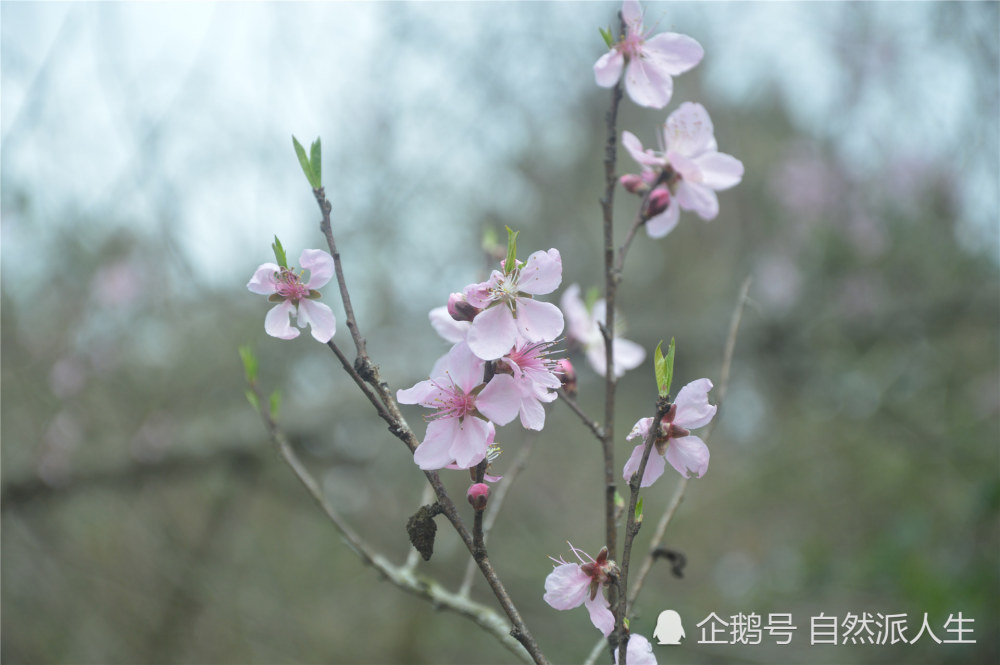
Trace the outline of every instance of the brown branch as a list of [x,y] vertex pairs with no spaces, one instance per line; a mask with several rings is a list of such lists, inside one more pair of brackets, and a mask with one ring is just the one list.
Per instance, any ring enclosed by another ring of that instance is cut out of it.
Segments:
[[351,302],[350,296],[343,273],[341,257],[336,245],[332,230],[331,220],[330,216],[332,207],[325,195],[324,187],[313,189],[313,193],[322,214],[322,220],[320,224],[320,230],[324,235],[334,261],[335,271],[346,316],[346,324],[354,341],[358,357],[367,356],[366,343],[359,330]]
[[[496,485],[496,490],[491,492],[482,528],[484,546],[509,492],[510,488],[526,466],[538,436],[532,434],[518,452],[509,470],[504,473],[503,480]],[[470,560],[461,585],[458,592],[460,596],[467,597],[471,589],[475,567],[475,560]]]
[[[614,500],[616,491],[614,469],[614,424],[615,394],[617,379],[614,369],[614,353],[613,340],[616,294],[618,280],[615,271],[615,255],[613,205],[616,185],[617,114],[622,94],[622,83],[621,78],[612,90],[610,107],[606,115],[606,137],[604,162],[605,180],[605,192],[601,199],[605,274],[605,321],[600,323],[605,346],[605,414],[601,440],[604,464],[605,522],[605,542],[611,560],[617,557],[617,535]],[[624,22],[620,18],[620,29],[624,31]]]
[[250,385],[261,405],[261,416],[270,439],[286,462],[309,493],[347,542],[348,546],[367,564],[375,568],[391,583],[401,589],[430,601],[434,606],[451,610],[471,620],[497,639],[525,663],[540,662],[529,653],[522,640],[514,635],[506,621],[491,609],[445,590],[434,580],[414,574],[406,565],[400,566],[393,565],[384,557],[373,550],[353,529],[326,498],[319,484],[299,458],[286,437],[263,405],[266,403],[256,386]]

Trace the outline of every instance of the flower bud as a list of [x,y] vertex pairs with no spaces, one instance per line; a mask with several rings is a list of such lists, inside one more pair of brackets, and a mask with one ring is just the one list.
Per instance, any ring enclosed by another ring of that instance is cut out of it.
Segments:
[[460,293],[452,293],[449,297],[447,307],[447,311],[452,318],[457,321],[472,321],[481,310],[475,307],[468,302],[464,294]]
[[577,392],[577,376],[574,368],[568,359],[563,358],[557,361],[555,371],[559,377],[563,388],[569,396],[575,396]]
[[484,483],[477,483],[470,486],[467,495],[467,499],[473,507],[475,511],[480,512],[486,508],[489,494],[489,487]]
[[643,194],[648,190],[648,186],[641,175],[634,174],[625,174],[619,178],[620,185],[629,192],[635,194]]
[[647,216],[651,218],[663,212],[669,205],[671,197],[669,191],[664,187],[656,187],[650,194],[647,203]]

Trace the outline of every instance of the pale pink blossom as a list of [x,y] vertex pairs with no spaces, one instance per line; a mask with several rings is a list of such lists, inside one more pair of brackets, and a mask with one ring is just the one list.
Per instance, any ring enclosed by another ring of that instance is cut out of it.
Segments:
[[397,400],[403,404],[419,404],[436,410],[429,418],[425,437],[414,453],[414,460],[422,470],[431,470],[444,468],[454,463],[459,468],[469,468],[476,465],[486,457],[491,439],[491,420],[501,425],[508,423],[517,415],[520,405],[520,393],[513,377],[505,374],[497,375],[483,388],[484,361],[473,354],[465,342],[460,342],[435,364],[429,379],[397,392]]
[[553,571],[546,577],[544,601],[557,610],[569,610],[584,604],[589,613],[592,622],[606,638],[614,628],[614,617],[609,608],[610,604],[602,593],[612,574],[617,574],[617,563],[608,560],[608,549],[603,547],[596,560],[570,544],[570,548],[581,563],[568,563],[561,559],[551,559],[557,564]]
[[[247,286],[251,292],[268,296],[269,300],[278,304],[269,311],[265,319],[265,330],[269,335],[283,339],[295,339],[300,331],[291,325],[289,317],[296,317],[300,329],[310,324],[312,337],[326,344],[335,334],[335,318],[331,309],[326,305],[317,301],[321,294],[316,290],[328,283],[334,272],[334,263],[330,254],[322,250],[305,249],[300,256],[299,263],[302,269],[298,272],[286,267],[281,267],[274,263],[265,263],[258,267]],[[303,282],[305,271],[309,271],[309,279]]]
[[[691,434],[690,430],[705,426],[711,421],[718,408],[708,403],[708,393],[714,385],[708,378],[702,378],[688,384],[680,390],[669,411],[661,421],[661,433],[649,455],[640,486],[647,487],[657,480],[665,471],[665,462],[669,462],[684,477],[695,476],[701,478],[707,470],[710,456],[708,447],[700,437]],[[638,438],[643,442],[635,447],[624,467],[623,477],[628,482],[639,469],[645,445],[653,419],[649,417],[638,420],[626,440]]]
[[[579,345],[594,369],[600,376],[605,376],[606,362],[604,339],[599,324],[606,321],[606,304],[604,299],[597,300],[589,311],[581,298],[579,285],[573,283],[564,291],[560,304],[567,321],[567,339],[571,345]],[[635,342],[618,337],[618,329],[613,337],[614,369],[616,377],[620,377],[627,371],[639,366],[645,358],[645,350]]]
[[[630,633],[628,643],[626,649],[626,661],[628,665],[657,665],[652,645],[644,636],[636,633]],[[616,648],[614,654],[616,665],[618,664],[618,651]]]
[[519,339],[510,353],[500,359],[499,365],[504,365],[512,372],[517,384],[520,396],[520,422],[526,429],[540,430],[544,427],[545,411],[542,404],[556,400],[557,395],[554,391],[563,384],[556,372],[556,360],[548,358],[553,342],[534,343]]
[[456,320],[449,314],[447,306],[440,306],[429,311],[429,319],[432,326],[439,335],[445,340],[454,344],[465,340],[471,325],[470,321]]
[[494,270],[489,280],[465,287],[464,294],[470,305],[481,310],[472,321],[466,340],[473,353],[485,360],[498,359],[511,351],[519,336],[530,342],[554,341],[563,331],[563,315],[554,304],[534,300],[531,296],[552,293],[561,283],[562,269],[561,258],[557,249],[532,253],[524,264],[520,263],[509,272]]
[[625,24],[625,36],[594,64],[595,80],[600,87],[610,88],[617,84],[624,68],[625,76],[625,88],[632,100],[641,106],[653,108],[664,108],[670,101],[673,90],[672,76],[677,76],[691,69],[701,61],[704,53],[700,44],[692,38],[678,33],[664,32],[649,38],[649,31],[644,31],[642,11],[637,0],[624,0],[621,13]]
[[655,238],[663,237],[676,227],[681,209],[694,212],[704,220],[713,220],[719,213],[719,204],[716,192],[731,188],[740,182],[744,173],[743,163],[734,157],[718,151],[711,119],[701,104],[685,102],[667,118],[662,137],[663,152],[644,148],[638,138],[629,132],[623,132],[622,144],[643,169],[642,180],[651,184],[660,178],[660,174],[669,167],[669,172],[664,177],[670,193],[669,203],[663,212],[652,217],[645,224],[648,235]]

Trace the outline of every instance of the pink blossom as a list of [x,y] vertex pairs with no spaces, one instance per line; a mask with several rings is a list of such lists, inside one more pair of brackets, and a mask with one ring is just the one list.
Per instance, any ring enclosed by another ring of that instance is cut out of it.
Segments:
[[[487,451],[485,459],[487,460],[486,473],[484,473],[484,480],[489,483],[495,483],[501,481],[503,476],[492,475],[488,473],[492,467],[492,463],[500,456],[502,451],[500,446],[494,443],[496,431],[494,423],[487,421],[488,427],[487,442]],[[464,468],[453,462],[443,468],[454,470],[460,470]],[[475,480],[475,471],[471,467],[469,470],[473,480]]]
[[470,306],[483,310],[473,319],[467,338],[468,347],[479,357],[485,360],[496,360],[510,352],[519,336],[530,342],[554,341],[563,332],[563,315],[555,305],[534,300],[531,296],[552,293],[561,283],[562,269],[561,258],[557,249],[532,253],[524,264],[519,264],[508,273],[495,269],[488,281],[465,287],[464,294]]
[[432,326],[435,330],[443,339],[454,344],[465,340],[472,323],[468,321],[460,321],[455,319],[449,314],[447,306],[440,306],[429,311],[429,319]]
[[[599,323],[606,322],[606,302],[602,299],[596,301],[589,312],[580,295],[580,286],[573,284],[564,291],[560,304],[568,323],[567,338],[571,344],[576,344],[581,347],[595,371],[601,376],[605,375],[606,365],[605,346]],[[613,339],[614,363],[615,376],[620,377],[627,371],[639,366],[645,358],[645,349],[636,343],[616,336]]]
[[603,591],[611,576],[618,573],[617,563],[608,560],[608,551],[606,547],[602,549],[596,560],[570,544],[571,549],[581,563],[568,563],[561,559],[552,559],[557,565],[546,578],[544,600],[555,609],[566,610],[575,608],[583,604],[588,610],[592,623],[607,637],[614,628],[614,617],[609,608],[610,604],[604,596]]
[[[269,335],[283,339],[295,339],[300,332],[290,324],[290,316],[296,316],[300,329],[310,324],[312,337],[326,344],[335,334],[335,316],[327,305],[316,301],[321,296],[317,290],[329,281],[334,271],[334,261],[328,252],[315,249],[305,249],[300,256],[299,264],[303,269],[297,273],[288,267],[281,267],[274,263],[266,263],[259,266],[246,286],[251,292],[268,296],[270,301],[279,303],[267,313],[265,320],[265,330]],[[308,270],[310,274],[308,281],[303,281],[304,273]]]
[[[654,448],[650,453],[640,486],[648,487],[664,473],[666,460],[684,477],[694,476],[701,478],[707,470],[710,456],[708,447],[700,437],[690,434],[690,430],[705,426],[711,421],[718,408],[708,403],[708,393],[714,385],[708,378],[702,378],[686,385],[679,392],[670,410],[661,421],[661,435],[654,443]],[[638,471],[645,446],[645,440],[652,425],[652,418],[639,419],[628,436],[627,441],[639,437],[642,443],[635,447],[624,467],[623,477],[627,482]]]
[[420,468],[426,470],[442,469],[453,463],[460,468],[469,468],[476,465],[486,457],[490,441],[491,420],[501,425],[508,423],[517,415],[520,404],[520,394],[513,376],[503,374],[497,375],[483,388],[484,361],[473,354],[465,342],[460,342],[435,364],[429,379],[397,392],[397,400],[403,404],[420,404],[436,411],[430,416],[424,440],[415,450],[414,459]]
[[[628,643],[626,649],[626,661],[628,665],[657,665],[652,645],[644,636],[633,632],[629,637]],[[615,653],[615,663],[618,664],[618,651],[616,648]]]
[[659,238],[667,235],[678,224],[680,209],[696,212],[705,221],[716,218],[720,209],[716,192],[733,187],[741,181],[744,171],[743,162],[730,155],[718,152],[711,119],[701,104],[685,102],[666,119],[663,135],[664,152],[644,149],[639,139],[629,132],[623,132],[622,144],[630,154],[643,168],[643,179],[649,181],[651,174],[656,176],[669,167],[666,184],[671,194],[669,204],[663,212],[650,218],[645,225],[649,237]]
[[595,79],[598,85],[606,88],[615,87],[625,69],[625,89],[634,102],[644,107],[663,108],[669,103],[673,90],[672,76],[677,76],[691,69],[701,61],[704,53],[700,44],[690,37],[676,33],[668,32],[649,37],[649,31],[644,32],[642,11],[637,0],[624,0],[622,10],[626,33],[623,38],[594,64]]
[[544,427],[545,413],[542,403],[554,401],[558,395],[553,391],[563,385],[556,371],[556,360],[548,357],[553,342],[532,343],[520,338],[512,351],[501,359],[499,364],[506,365],[512,372],[517,384],[521,398],[519,411],[521,424],[527,429],[540,430]]

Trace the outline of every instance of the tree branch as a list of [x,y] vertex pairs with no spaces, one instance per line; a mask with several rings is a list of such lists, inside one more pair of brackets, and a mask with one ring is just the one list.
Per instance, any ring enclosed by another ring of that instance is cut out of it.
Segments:
[[261,405],[261,416],[270,439],[299,480],[344,538],[351,549],[367,564],[375,568],[394,586],[431,602],[434,606],[450,610],[471,620],[497,639],[523,662],[531,663],[533,658],[521,641],[512,636],[509,624],[493,610],[454,593],[450,593],[434,580],[416,574],[406,565],[396,566],[372,549],[353,529],[326,498],[319,484],[299,458],[288,440],[266,409],[266,401],[255,386],[251,386]]

